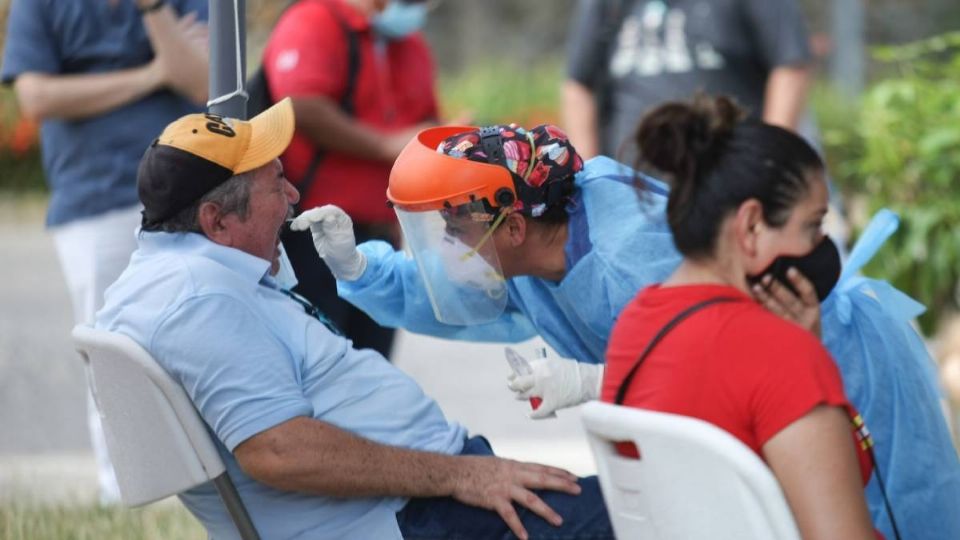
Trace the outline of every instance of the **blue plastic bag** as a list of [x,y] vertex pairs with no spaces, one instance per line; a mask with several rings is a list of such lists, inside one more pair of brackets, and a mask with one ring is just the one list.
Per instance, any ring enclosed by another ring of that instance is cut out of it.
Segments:
[[823,340],[840,368],[847,396],[859,411],[872,435],[877,466],[866,492],[873,522],[889,540],[895,538],[876,476],[880,475],[902,539],[960,539],[960,464],[941,409],[935,366],[922,340],[911,325],[911,321],[925,310],[923,306],[886,282],[856,275],[898,226],[899,220],[893,212],[884,210],[876,215],[851,253],[835,291],[823,304]]

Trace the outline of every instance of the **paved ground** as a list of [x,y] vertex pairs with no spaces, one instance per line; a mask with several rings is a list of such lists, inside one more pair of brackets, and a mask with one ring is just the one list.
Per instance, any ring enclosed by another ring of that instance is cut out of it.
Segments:
[[[73,324],[70,306],[50,237],[43,232],[43,201],[6,201],[0,201],[0,396],[0,498],[23,497],[52,501],[91,500],[95,493],[95,477],[85,423],[84,373],[70,343],[69,332]],[[504,385],[508,369],[501,346],[465,344],[401,334],[394,357],[396,364],[416,378],[452,418],[489,438],[498,453],[519,459],[535,460],[568,468],[580,474],[591,473],[594,468],[575,410],[552,420],[533,421],[526,418],[527,403],[515,401]],[[536,341],[514,347],[532,358],[534,348],[543,345]]]

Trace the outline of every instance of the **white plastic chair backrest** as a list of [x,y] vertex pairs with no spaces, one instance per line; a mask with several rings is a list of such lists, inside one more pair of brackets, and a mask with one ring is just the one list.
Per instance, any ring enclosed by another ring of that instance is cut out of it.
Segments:
[[91,389],[99,409],[109,454],[115,470],[123,502],[129,506],[139,506],[176,494],[214,478],[225,472],[224,465],[202,419],[184,391],[142,347],[125,335],[79,325],[72,330],[75,345],[87,364]]
[[[648,540],[661,539],[800,540],[799,532],[778,482],[763,461],[745,445],[726,431],[699,419],[596,402],[582,406],[582,418],[597,465],[599,480],[617,538],[621,540],[637,539]],[[613,444],[622,441],[632,441],[639,450],[640,459],[621,456]]]

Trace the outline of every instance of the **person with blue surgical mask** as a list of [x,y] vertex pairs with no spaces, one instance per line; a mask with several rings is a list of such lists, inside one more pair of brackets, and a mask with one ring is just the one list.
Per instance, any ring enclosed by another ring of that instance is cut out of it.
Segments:
[[398,39],[406,37],[421,30],[425,26],[427,15],[427,4],[425,0],[396,0],[389,3],[383,11],[373,17],[372,24],[377,33],[389,39]]
[[[552,125],[526,130],[513,125],[484,128],[452,127],[426,129],[408,143],[392,168],[387,196],[399,218],[412,258],[382,242],[355,243],[349,216],[332,204],[306,211],[294,221],[293,228],[311,230],[316,249],[338,280],[338,293],[384,325],[448,339],[514,343],[540,335],[561,357],[530,361],[531,373],[511,376],[510,385],[520,399],[542,398],[531,416],[537,419],[599,396],[605,351],[612,327],[624,306],[644,287],[665,280],[681,263],[666,218],[668,186],[601,155],[584,163],[563,132]],[[759,276],[757,299],[774,312],[801,323],[808,303],[821,301],[822,340],[841,370],[845,391],[873,434],[877,471],[865,492],[874,525],[888,538],[895,538],[892,515],[903,538],[960,538],[960,515],[953,510],[960,497],[960,466],[943,417],[930,357],[909,323],[923,308],[888,284],[855,275],[896,227],[896,217],[885,213],[862,236],[841,273],[836,247],[827,239],[808,255],[779,262]],[[791,267],[802,269],[818,296],[800,298],[777,280]]]

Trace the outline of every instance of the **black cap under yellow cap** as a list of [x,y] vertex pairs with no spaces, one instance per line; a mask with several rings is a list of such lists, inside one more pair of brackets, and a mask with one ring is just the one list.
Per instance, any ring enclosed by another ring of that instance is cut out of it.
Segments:
[[208,113],[201,113],[184,116],[170,124],[146,151],[140,163],[137,177],[139,197],[144,206],[142,226],[149,230],[178,213],[233,176],[258,168],[279,157],[286,149],[294,134],[295,123],[292,102],[286,97],[247,122]]

